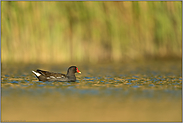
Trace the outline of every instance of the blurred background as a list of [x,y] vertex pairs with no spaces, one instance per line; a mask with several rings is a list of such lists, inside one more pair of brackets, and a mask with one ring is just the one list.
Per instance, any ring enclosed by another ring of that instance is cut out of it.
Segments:
[[[31,121],[42,122],[49,121],[53,122],[78,121],[96,121],[139,122],[182,122],[182,65],[181,61],[182,55],[182,1],[154,2],[147,1],[135,2],[128,1],[122,2],[104,2],[88,1],[80,2],[46,1],[14,1],[10,2],[6,1],[2,1],[1,16],[1,64],[1,102],[2,122],[18,122]],[[57,72],[65,73],[70,65],[76,65],[83,74],[76,74],[77,79],[76,82],[46,82],[38,81],[31,71],[35,69],[39,69]]]
[[136,2],[89,2],[91,1],[83,2],[59,2],[55,1],[51,2],[35,1],[34,2],[28,1],[14,1],[12,2],[5,1],[1,2],[2,8],[2,13],[1,20],[2,26],[1,33],[2,63],[48,63],[52,64],[63,63],[84,63],[82,62],[93,63],[110,62],[137,61],[159,59],[181,59],[182,55],[181,54],[181,25],[182,11],[181,1],[155,2],[146,1]]

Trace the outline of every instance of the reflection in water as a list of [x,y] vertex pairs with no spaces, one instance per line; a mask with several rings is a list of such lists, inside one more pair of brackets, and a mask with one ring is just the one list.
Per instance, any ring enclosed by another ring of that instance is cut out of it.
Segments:
[[[49,121],[173,121],[181,121],[181,92],[182,86],[181,65],[176,62],[168,62],[164,63],[156,63],[154,66],[153,63],[143,64],[127,64],[121,65],[107,64],[87,67],[79,66],[83,74],[77,76],[77,82],[46,82],[38,81],[30,71],[41,66],[30,65],[28,66],[10,66],[2,65],[2,73],[1,77],[2,83],[1,85],[2,89],[2,120]],[[64,68],[52,66],[43,66],[48,69],[46,70],[55,71],[63,70],[60,72],[67,70],[67,64]]]

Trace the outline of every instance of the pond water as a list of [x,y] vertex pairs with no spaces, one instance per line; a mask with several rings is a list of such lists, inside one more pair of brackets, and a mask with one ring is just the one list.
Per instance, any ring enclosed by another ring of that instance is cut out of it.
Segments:
[[152,61],[154,62],[132,63],[110,64],[87,65],[85,64],[78,64],[77,66],[82,73],[83,74],[76,74],[77,78],[77,82],[46,82],[38,81],[30,71],[37,69],[37,68],[56,72],[66,73],[67,69],[70,65],[30,65],[18,64],[14,65],[6,64],[2,64],[1,83],[2,114],[1,115],[2,121],[17,122],[25,121],[29,122],[38,121],[50,121],[54,122],[71,121],[117,121],[121,122],[134,121],[154,121],[152,122],[161,121],[169,121],[173,122],[182,120],[182,76],[181,61],[171,61],[167,62],[163,61]]

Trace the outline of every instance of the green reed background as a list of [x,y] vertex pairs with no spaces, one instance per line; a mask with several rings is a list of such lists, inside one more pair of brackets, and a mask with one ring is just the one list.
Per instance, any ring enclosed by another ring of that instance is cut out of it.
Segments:
[[89,2],[42,2],[44,1],[36,2],[24,1],[8,2],[4,1],[0,3],[2,4],[1,29],[2,32],[1,37],[1,59],[2,63],[36,63],[40,62],[45,63],[55,63],[78,62],[88,62],[92,63],[105,62],[115,62],[137,60],[155,59],[160,58],[162,59],[167,58],[171,59],[176,58],[180,59],[182,57],[181,53],[182,41],[181,37],[182,25],[181,26],[182,10],[181,1],[157,2],[132,2],[128,1],[124,2],[95,2],[97,1]]

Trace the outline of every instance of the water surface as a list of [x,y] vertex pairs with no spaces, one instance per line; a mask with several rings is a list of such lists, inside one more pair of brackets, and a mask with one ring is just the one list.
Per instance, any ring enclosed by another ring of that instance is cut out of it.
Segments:
[[173,121],[181,121],[182,77],[181,68],[181,62],[173,62],[153,61],[155,62],[112,64],[86,65],[76,65],[83,74],[76,74],[77,78],[77,82],[46,82],[38,81],[30,71],[38,68],[51,71],[65,73],[70,65],[14,65],[2,64],[1,84],[2,90],[2,120],[5,121]]

